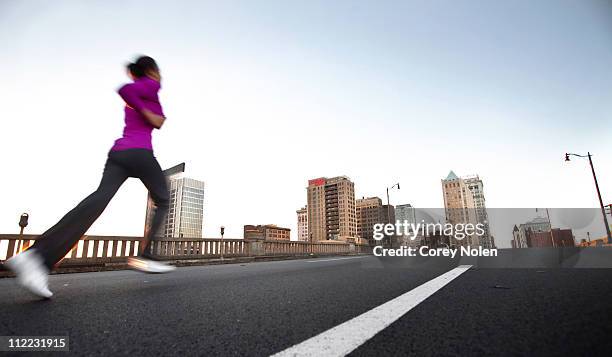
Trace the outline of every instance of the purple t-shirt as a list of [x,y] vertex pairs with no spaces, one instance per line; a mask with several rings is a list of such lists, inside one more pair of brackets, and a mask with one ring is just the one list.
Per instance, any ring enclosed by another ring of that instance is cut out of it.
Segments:
[[152,150],[151,132],[154,128],[141,113],[142,109],[147,109],[154,113],[165,117],[158,97],[158,92],[160,88],[160,83],[148,77],[143,77],[135,80],[133,83],[126,84],[119,89],[118,93],[126,103],[125,110],[125,125],[122,137],[116,140],[114,145],[110,150],[117,151],[135,148],[142,148]]

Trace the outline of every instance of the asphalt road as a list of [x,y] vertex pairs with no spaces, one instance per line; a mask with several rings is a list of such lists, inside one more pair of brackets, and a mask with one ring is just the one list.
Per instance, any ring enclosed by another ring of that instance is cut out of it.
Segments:
[[[55,295],[51,301],[40,301],[19,289],[12,278],[0,280],[0,335],[66,335],[70,337],[70,355],[135,355],[268,356],[298,344],[400,296],[454,268],[448,260],[431,261],[420,264],[407,264],[406,258],[386,259],[367,257],[343,257],[180,268],[167,275],[148,275],[130,271],[54,275],[50,277],[50,286]],[[572,355],[612,355],[612,269],[486,269],[472,268],[432,295],[351,353],[356,356],[415,355]]]

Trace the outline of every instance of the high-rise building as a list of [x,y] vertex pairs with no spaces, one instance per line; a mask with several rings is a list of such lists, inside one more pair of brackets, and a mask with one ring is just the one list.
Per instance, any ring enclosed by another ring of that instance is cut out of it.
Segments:
[[308,223],[307,206],[306,206],[302,208],[301,208],[296,211],[297,215],[297,240],[300,241],[308,241]]
[[[202,238],[203,222],[204,190],[205,186],[204,182],[190,178],[184,177],[185,164],[183,163],[164,171],[166,178],[170,195],[169,209],[167,217],[155,236],[169,238]],[[147,210],[145,224],[145,235],[149,228],[153,213],[154,205],[150,196],[147,203]]]
[[371,197],[367,198],[356,199],[357,234],[358,237],[366,241],[371,245],[375,245],[375,242],[373,238],[373,228],[374,224],[381,223],[382,200],[377,197]]
[[395,223],[395,210],[393,206],[383,205],[382,200],[378,197],[366,197],[356,200],[357,233],[358,237],[371,245],[375,245],[378,243],[373,238],[373,226],[378,223],[386,224],[387,223]]
[[244,225],[244,233],[243,238],[250,240],[290,240],[290,229],[277,226],[272,224],[266,225]]
[[314,242],[326,240],[333,240],[354,241],[357,236],[357,224],[355,203],[354,184],[348,177],[342,176],[330,178],[320,178],[309,180],[307,190],[307,199],[308,231],[309,239]]
[[410,204],[403,204],[395,206],[395,217],[396,221],[403,225],[405,222],[408,226],[408,229],[411,233],[407,236],[397,237],[401,243],[401,245],[415,247],[419,246],[423,237],[419,234],[413,235],[411,227],[416,224],[416,211],[414,207]]
[[395,205],[395,216],[396,220],[402,223],[407,222],[407,224],[416,224],[416,212],[414,207],[410,204]]
[[447,222],[453,224],[480,224],[483,226],[485,233],[481,235],[474,234],[461,240],[452,239],[454,244],[461,245],[481,246],[485,248],[493,248],[490,233],[482,180],[477,176],[469,176],[460,178],[451,170],[446,179],[441,180],[442,184],[445,212]]
[[463,179],[469,190],[472,194],[474,205],[474,209],[477,223],[483,224],[485,232],[485,234],[479,237],[479,244],[485,248],[495,248],[490,231],[484,193],[484,186],[482,180],[477,175],[464,177]]

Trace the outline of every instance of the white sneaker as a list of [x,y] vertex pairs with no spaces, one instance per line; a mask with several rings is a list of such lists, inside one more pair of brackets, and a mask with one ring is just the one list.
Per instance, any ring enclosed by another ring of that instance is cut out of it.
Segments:
[[48,287],[48,277],[49,271],[43,264],[43,260],[34,250],[30,249],[13,257],[3,264],[16,274],[18,283],[23,287],[35,295],[45,298],[50,298],[53,294]]
[[130,257],[128,260],[128,266],[136,270],[149,273],[165,273],[173,271],[177,268],[171,265],[166,264],[161,262],[148,259],[141,257]]

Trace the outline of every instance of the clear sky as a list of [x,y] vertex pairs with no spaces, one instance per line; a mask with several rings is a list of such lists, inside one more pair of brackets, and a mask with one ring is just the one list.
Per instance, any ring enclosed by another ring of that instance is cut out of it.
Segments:
[[[121,133],[123,103],[114,91],[127,80],[123,65],[140,53],[156,57],[164,75],[161,97],[168,119],[163,129],[155,133],[154,146],[162,168],[186,161],[188,176],[206,181],[205,236],[216,236],[220,225],[226,225],[226,237],[242,237],[242,225],[273,223],[296,229],[295,210],[306,204],[306,187],[309,177],[348,175],[355,183],[357,196],[385,196],[385,187],[399,181],[402,190],[392,192],[391,204],[410,203],[418,207],[442,207],[441,181],[452,168],[458,175],[477,174],[483,179],[487,207],[596,207],[598,203],[586,159],[563,163],[563,153],[592,151],[605,203],[612,203],[612,123],[612,4],[604,0],[424,1],[0,1],[0,71],[2,199],[0,206],[0,233],[16,232],[18,216],[24,211],[31,214],[30,232],[40,234],[97,187],[108,149]],[[142,235],[147,191],[134,179],[127,182],[89,234]]]

